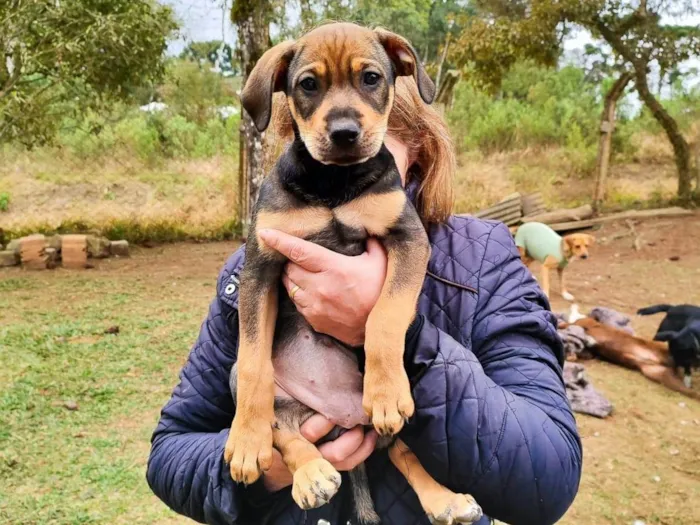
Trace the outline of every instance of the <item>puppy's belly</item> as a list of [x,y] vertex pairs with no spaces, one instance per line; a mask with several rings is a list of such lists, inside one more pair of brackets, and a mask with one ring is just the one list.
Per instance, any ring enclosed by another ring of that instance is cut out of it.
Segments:
[[273,364],[278,397],[290,397],[297,400],[341,427],[348,429],[360,424],[367,425],[369,421],[362,407],[362,393],[363,377],[358,368],[357,359],[353,352],[330,337],[315,333],[308,325],[300,328],[295,334],[284,337],[274,349]]

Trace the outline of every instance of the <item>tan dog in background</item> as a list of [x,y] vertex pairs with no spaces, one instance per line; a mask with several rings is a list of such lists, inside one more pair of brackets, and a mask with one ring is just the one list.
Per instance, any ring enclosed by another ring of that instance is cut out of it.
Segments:
[[535,222],[528,222],[519,227],[515,235],[515,241],[524,264],[529,267],[536,260],[542,263],[542,271],[540,284],[546,296],[550,298],[550,288],[549,271],[553,269],[557,270],[559,276],[561,295],[566,301],[574,301],[574,296],[567,291],[564,275],[564,271],[571,260],[578,259],[587,259],[589,255],[588,248],[595,243],[595,237],[589,234],[575,233],[562,237],[546,224]]

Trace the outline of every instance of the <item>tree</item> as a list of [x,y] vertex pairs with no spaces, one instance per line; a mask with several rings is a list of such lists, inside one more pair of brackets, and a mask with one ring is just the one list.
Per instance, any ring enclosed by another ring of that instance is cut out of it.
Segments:
[[469,22],[458,43],[458,61],[469,68],[474,77],[488,87],[498,86],[504,72],[516,61],[525,58],[532,58],[543,64],[554,65],[559,57],[562,41],[570,30],[572,24],[589,30],[594,37],[605,42],[612,50],[621,67],[631,72],[640,98],[664,130],[673,148],[678,174],[678,198],[687,202],[691,197],[691,170],[690,149],[677,124],[649,87],[649,78],[653,65],[662,73],[674,71],[679,63],[700,54],[700,28],[665,23],[663,18],[700,12],[697,0],[569,0],[552,1],[548,0],[477,0],[481,16]]
[[[242,86],[244,85],[254,66],[270,46],[270,24],[274,17],[274,0],[235,0],[231,10],[231,20],[236,25],[238,34],[238,44],[237,51],[242,73]],[[258,132],[250,116],[242,108],[240,130],[239,169],[239,214],[244,236],[247,235],[252,213],[265,173],[265,146],[263,133]]]
[[67,111],[79,112],[100,101],[127,98],[140,88],[158,81],[164,73],[164,54],[167,40],[177,27],[171,9],[149,0],[63,0],[59,2],[28,0],[0,0],[0,141],[19,140],[28,146],[51,141],[58,123]]
[[225,74],[238,74],[238,65],[235,60],[231,46],[219,40],[210,40],[212,41],[192,42],[184,49],[180,55],[181,59],[193,61],[199,63],[207,63],[212,67]]

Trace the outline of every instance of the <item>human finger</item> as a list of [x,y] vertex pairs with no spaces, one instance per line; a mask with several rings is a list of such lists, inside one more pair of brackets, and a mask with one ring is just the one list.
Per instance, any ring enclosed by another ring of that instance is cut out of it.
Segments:
[[309,306],[308,292],[305,290],[295,282],[290,279],[286,274],[283,274],[282,279],[283,284],[292,302],[299,308],[305,308]]
[[342,462],[356,452],[363,442],[364,432],[362,427],[358,426],[346,432],[333,441],[320,445],[319,450],[324,458],[334,465]]
[[352,470],[358,465],[366,460],[372,453],[376,447],[378,436],[377,432],[373,429],[365,434],[362,442],[355,452],[350,455],[341,462],[334,465],[337,470],[344,471]]
[[277,230],[263,229],[257,233],[263,241],[271,248],[275,250],[297,264],[310,271],[315,272],[322,271],[332,266],[334,258],[337,254],[325,248],[313,243]]
[[315,414],[300,426],[300,433],[311,443],[315,443],[329,433],[333,429],[335,425],[321,414]]

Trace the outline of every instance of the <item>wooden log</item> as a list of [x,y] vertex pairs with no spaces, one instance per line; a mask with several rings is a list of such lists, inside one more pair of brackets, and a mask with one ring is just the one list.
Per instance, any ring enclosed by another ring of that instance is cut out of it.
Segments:
[[0,267],[9,267],[18,265],[20,263],[20,259],[19,255],[12,250],[5,250],[0,252]]
[[108,258],[110,255],[110,240],[104,237],[93,235],[87,235],[87,247],[88,257],[97,258]]
[[588,219],[594,214],[591,205],[587,204],[577,208],[567,209],[559,209],[537,215],[534,215],[523,217],[523,222],[539,222],[548,224],[577,221]]
[[86,235],[62,235],[62,263],[65,268],[78,269],[84,269],[87,265],[87,239]]
[[522,196],[521,202],[522,206],[523,216],[528,217],[526,216],[537,215],[543,213],[546,209],[546,208],[542,194],[540,192],[536,192],[531,194]]
[[110,255],[118,257],[129,257],[129,245],[128,241],[124,240],[120,240],[118,241],[111,241],[110,246]]
[[46,263],[46,269],[53,269],[57,267],[58,263],[58,252],[55,248],[49,247],[45,247]]
[[519,199],[511,199],[513,200],[505,201],[485,209],[479,211],[473,214],[473,216],[482,218],[483,217],[493,217],[493,215],[502,212],[511,212],[517,210],[522,212],[522,205]]
[[47,265],[47,258],[45,252],[46,243],[45,236],[41,234],[35,234],[20,239],[20,256],[22,264],[25,268],[32,270],[37,270],[46,269]]
[[518,211],[499,218],[494,218],[490,220],[496,220],[501,222],[509,226],[518,224],[520,221],[522,216],[520,212]]
[[627,211],[586,220],[549,224],[551,228],[558,232],[586,229],[608,222],[629,219],[646,219],[662,217],[678,217],[694,215],[693,211],[677,207],[649,210]]

